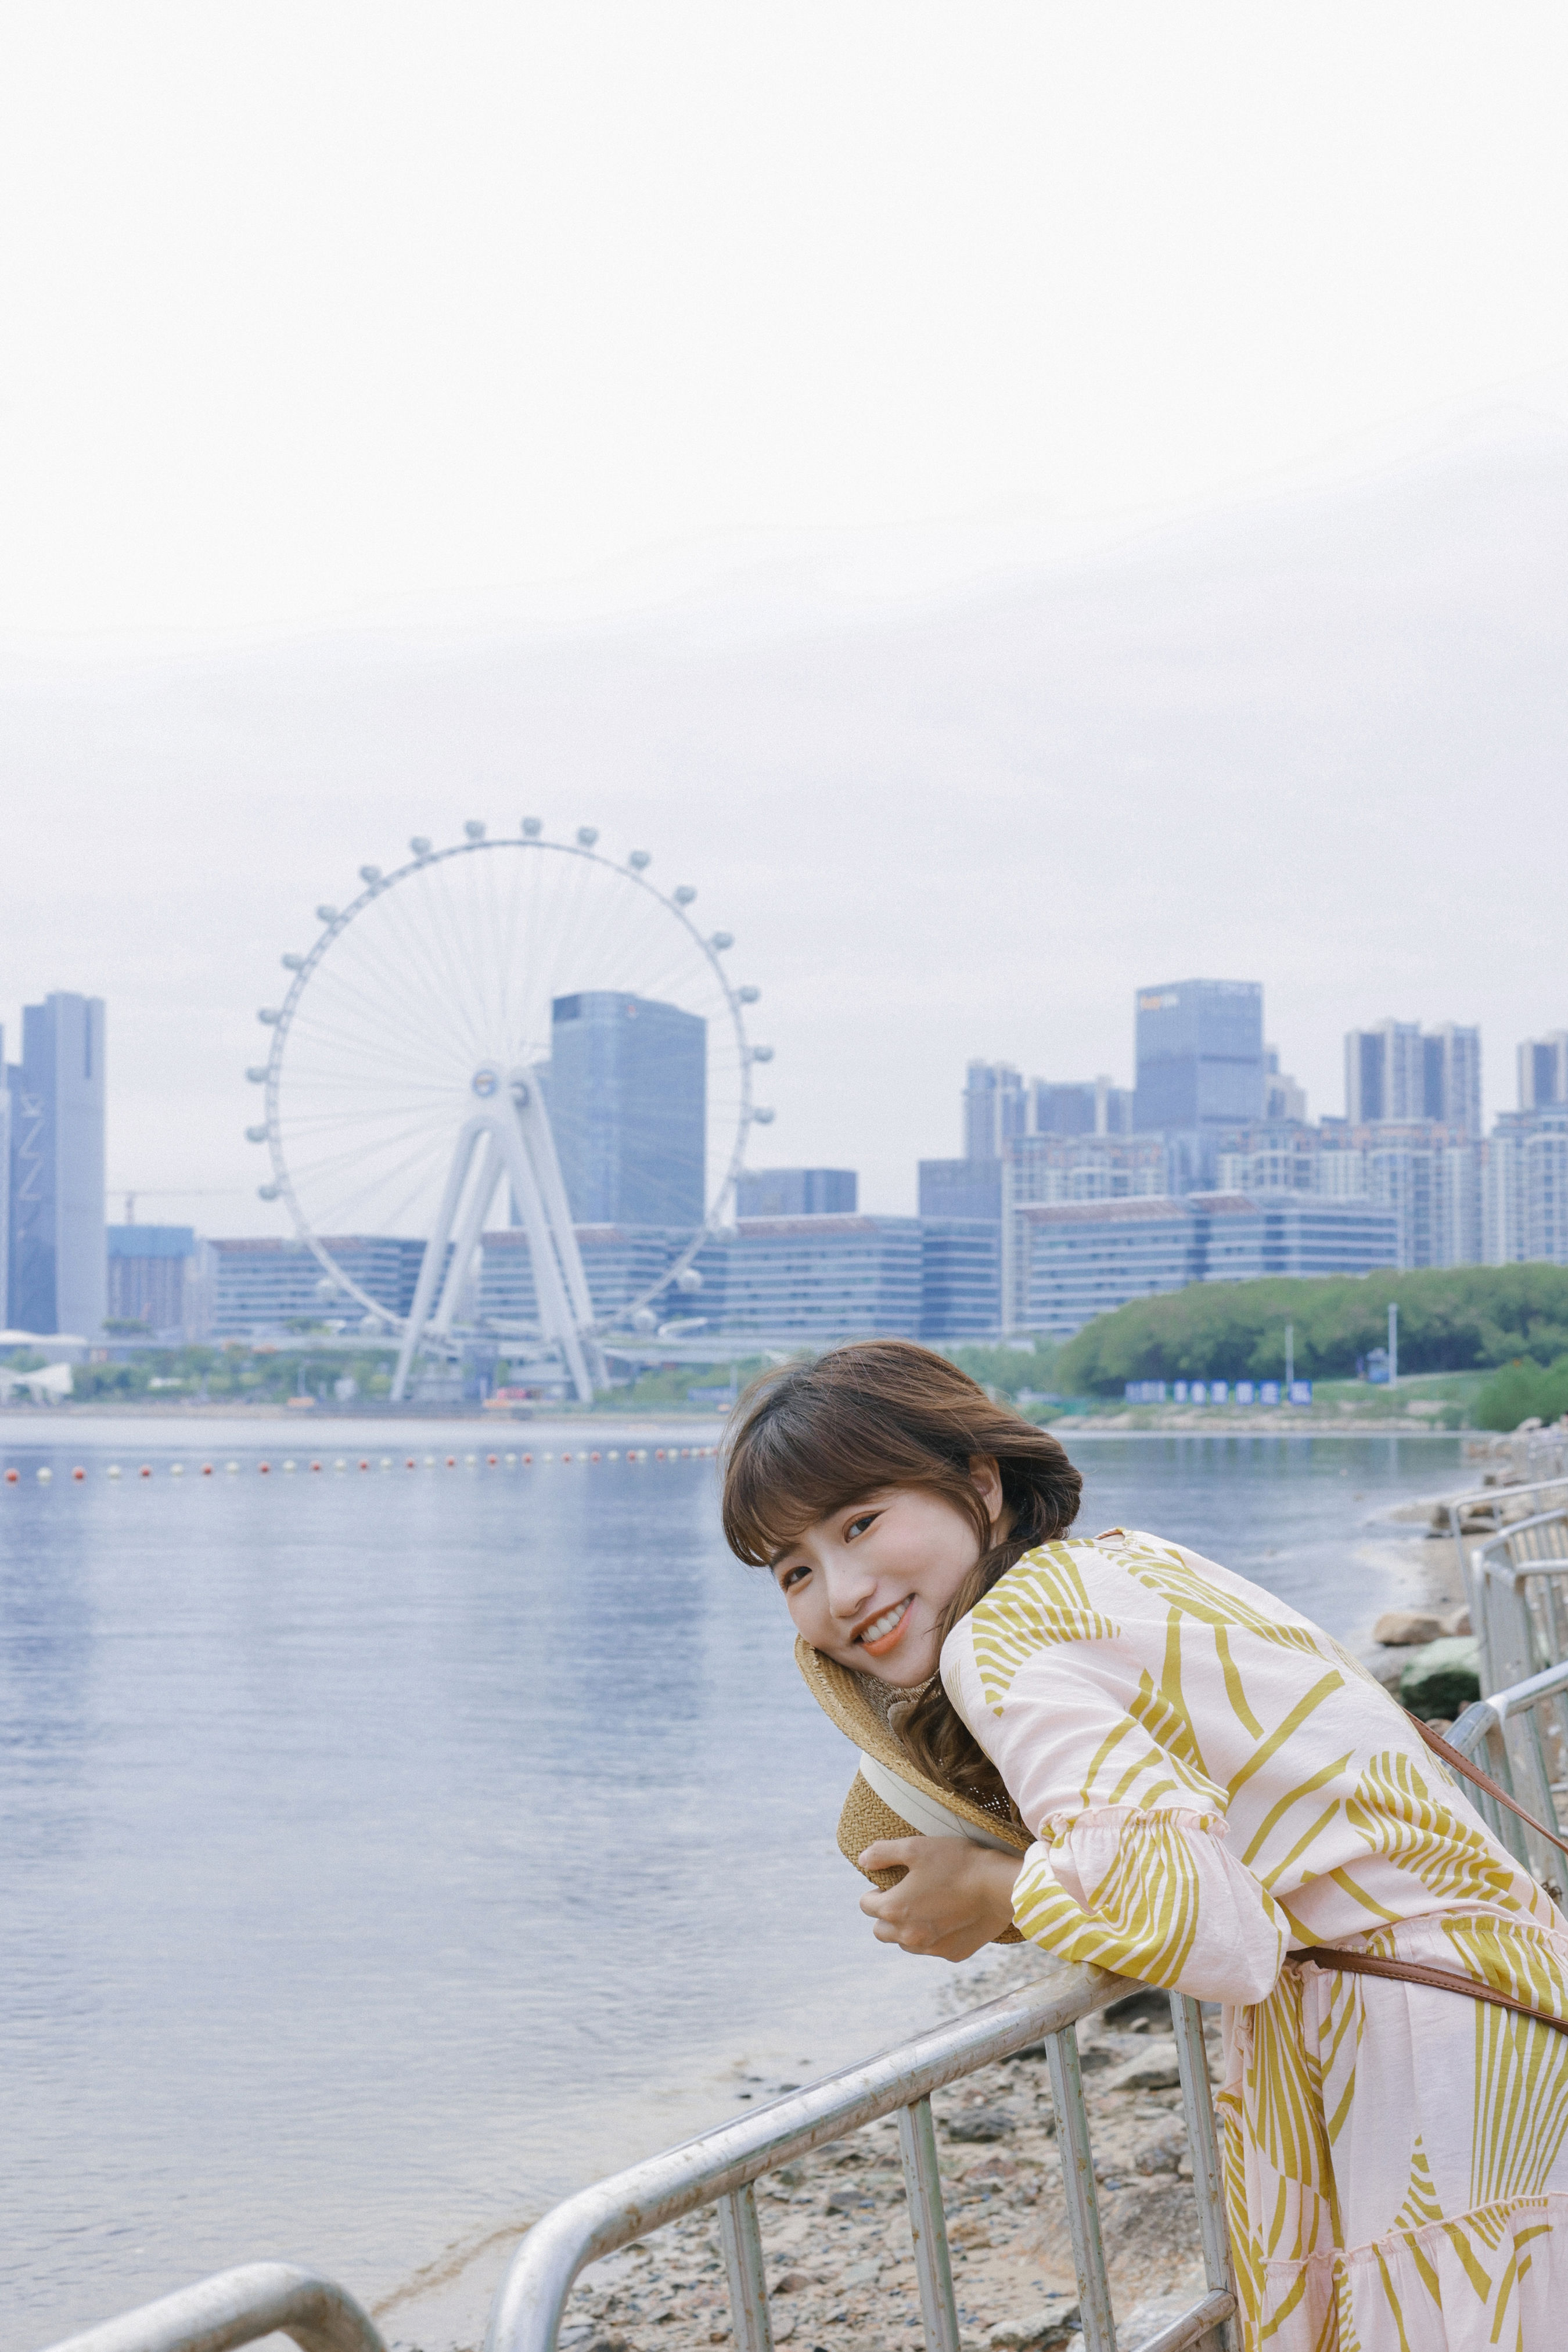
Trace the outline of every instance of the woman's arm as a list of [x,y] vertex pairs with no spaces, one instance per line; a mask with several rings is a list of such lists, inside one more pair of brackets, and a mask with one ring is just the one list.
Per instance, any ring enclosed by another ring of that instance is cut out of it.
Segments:
[[1163,1686],[1147,1667],[1137,1673],[1132,1643],[1084,1603],[1064,1632],[1047,1610],[1062,1597],[1044,1588],[1052,1561],[1008,1592],[1008,1580],[950,1635],[942,1667],[950,1697],[994,1762],[1035,1839],[1014,1885],[1013,1917],[1022,1935],[1058,1956],[1205,1999],[1248,2004],[1265,1998],[1279,1977],[1289,1939],[1287,1917],[1228,1843],[1227,1785],[1205,1772],[1199,1734],[1208,1729],[1182,1705],[1183,1685],[1162,1645],[1172,1637],[1166,1625],[1140,1630],[1167,1681]]
[[864,1895],[859,1908],[873,1919],[876,1938],[913,1953],[957,1961],[993,1941],[1013,1922],[1014,1886],[1025,1859],[962,1838],[921,1836],[874,1842],[858,1857],[859,1867],[869,1872],[902,1868],[906,1874],[895,1886]]

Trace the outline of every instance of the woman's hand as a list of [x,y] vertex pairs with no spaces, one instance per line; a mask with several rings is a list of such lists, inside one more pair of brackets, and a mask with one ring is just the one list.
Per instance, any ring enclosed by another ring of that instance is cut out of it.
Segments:
[[1013,1888],[1024,1860],[959,1837],[915,1837],[874,1842],[858,1857],[862,1869],[879,1871],[902,1868],[907,1874],[892,1888],[870,1890],[861,1900],[860,1909],[873,1919],[876,1939],[898,1945],[906,1951],[958,1961],[992,1941],[1012,1923]]

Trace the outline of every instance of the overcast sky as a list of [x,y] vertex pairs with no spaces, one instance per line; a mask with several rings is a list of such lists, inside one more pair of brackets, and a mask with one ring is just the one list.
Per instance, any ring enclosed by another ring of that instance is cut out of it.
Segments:
[[953,1148],[963,1055],[1005,1053],[1054,1075],[1130,1074],[1131,986],[1198,970],[1265,980],[1271,1026],[1321,1109],[1338,1109],[1338,1032],[1351,1017],[1484,1018],[1492,1107],[1510,1101],[1515,1037],[1568,1023],[1558,942],[1568,156],[1560,124],[1568,26],[1558,8],[879,6],[84,6],[6,10],[0,94],[0,656],[5,678],[0,1004],[77,983],[110,1000],[115,1181],[202,1184],[184,1212],[216,1231],[256,1221],[233,1078],[304,911],[414,828],[450,836],[468,814],[634,825],[742,933],[780,1045],[769,1153],[861,1165],[873,1206],[912,1206],[912,1158]]

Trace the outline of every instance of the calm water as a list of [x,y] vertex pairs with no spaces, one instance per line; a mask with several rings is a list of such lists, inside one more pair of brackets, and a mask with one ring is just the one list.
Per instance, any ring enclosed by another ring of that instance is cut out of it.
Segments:
[[[928,2014],[941,1970],[871,1942],[832,1832],[851,1757],[799,1685],[773,1588],[722,1551],[710,1462],[258,1477],[300,1431],[82,1423],[51,1444],[36,1418],[0,1421],[0,1458],[23,1473],[0,1496],[0,1675],[5,1748],[0,2045],[10,2169],[2,2278],[5,2352],[20,2352],[216,2267],[270,2252],[313,2263],[375,2302],[429,2265],[510,2231],[582,2179],[880,2042]],[[1194,1544],[1353,1638],[1408,1588],[1421,1548],[1370,1524],[1393,1500],[1455,1484],[1454,1441],[1103,1438],[1080,1441],[1088,1527],[1142,1525]],[[496,1436],[426,1424],[408,1433],[419,1452],[481,1447]],[[168,1475],[204,1456],[242,1460],[238,1479]],[[342,1426],[312,1433],[330,1458],[357,1443]],[[108,1461],[154,1465],[154,1478],[105,1479]]]

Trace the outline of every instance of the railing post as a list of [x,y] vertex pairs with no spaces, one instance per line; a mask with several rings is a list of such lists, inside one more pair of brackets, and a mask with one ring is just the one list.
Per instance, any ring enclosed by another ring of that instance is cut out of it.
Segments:
[[929,2096],[899,2111],[899,2136],[924,2327],[927,2352],[961,2352],[933,2124]]
[[1118,2352],[1106,2273],[1087,2116],[1084,2107],[1075,2029],[1071,2025],[1047,2037],[1047,2047],[1058,2145],[1078,2282],[1085,2352]]
[[[1510,1796],[1517,1796],[1504,1720],[1495,1717],[1486,1734],[1490,1774]],[[1527,1875],[1531,1874],[1532,1865],[1522,1823],[1512,1811],[1497,1807],[1494,1800],[1493,1810],[1498,1821],[1498,1833]]]
[[728,2277],[737,2352],[773,2352],[773,2340],[759,2226],[753,2188],[750,2184],[718,2200],[721,2242]]
[[[1215,2119],[1200,2004],[1189,1997],[1172,1993],[1171,2006],[1183,2102],[1194,2170],[1205,2278],[1211,2290],[1234,2294],[1234,2280],[1224,2197],[1223,2169]],[[1235,2341],[1235,2327],[1227,2321],[1204,2340],[1215,2352],[1230,2352]]]

